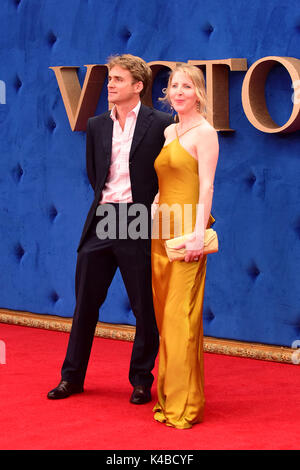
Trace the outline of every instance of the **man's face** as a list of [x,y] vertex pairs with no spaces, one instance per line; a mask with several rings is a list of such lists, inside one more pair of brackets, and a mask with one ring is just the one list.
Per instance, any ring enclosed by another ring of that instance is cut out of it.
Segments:
[[130,103],[138,98],[143,85],[142,86],[142,82],[134,82],[134,79],[129,71],[117,65],[116,65],[109,71],[108,80],[108,102],[115,104],[123,104]]

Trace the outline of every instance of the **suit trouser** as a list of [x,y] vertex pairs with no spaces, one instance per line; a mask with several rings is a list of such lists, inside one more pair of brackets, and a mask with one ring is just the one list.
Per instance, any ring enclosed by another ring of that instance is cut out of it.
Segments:
[[131,307],[136,319],[136,331],[132,351],[129,373],[129,379],[132,386],[141,385],[151,386],[153,382],[153,376],[151,372],[154,366],[159,344],[159,338],[154,313],[151,280],[151,263],[150,240],[117,239],[99,239],[96,233],[96,226],[101,218],[95,216],[85,240],[78,253],[76,271],[75,285],[76,303],[66,356],[62,368],[62,379],[70,382],[83,384],[85,377],[93,341],[96,326],[99,316],[99,309],[105,300],[108,289],[118,268],[119,268],[126,288]]

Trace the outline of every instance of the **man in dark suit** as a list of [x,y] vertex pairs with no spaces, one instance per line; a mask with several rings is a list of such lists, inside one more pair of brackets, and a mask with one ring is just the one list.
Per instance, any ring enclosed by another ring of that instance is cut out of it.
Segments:
[[[144,106],[140,101],[151,81],[151,69],[141,58],[126,54],[110,58],[108,65],[109,72],[108,83],[108,101],[114,105],[111,111],[88,120],[86,142],[87,173],[95,193],[95,197],[87,217],[78,249],[75,285],[76,291],[76,304],[67,352],[61,371],[61,383],[47,394],[49,399],[61,399],[82,391],[96,325],[98,320],[99,310],[104,301],[117,268],[119,268],[127,291],[132,310],[136,319],[136,331],[130,363],[129,379],[134,389],[129,401],[135,404],[142,404],[151,401],[152,371],[158,350],[159,340],[153,307],[151,281],[151,205],[158,190],[157,179],[153,162],[164,144],[164,129],[174,121],[170,115]],[[119,235],[120,224],[124,227],[124,213],[128,228],[133,217],[127,216],[135,203],[144,208],[147,214],[148,225],[146,238],[141,238]],[[116,231],[116,237],[106,238],[99,228],[104,219],[104,215],[112,208],[116,216]]]

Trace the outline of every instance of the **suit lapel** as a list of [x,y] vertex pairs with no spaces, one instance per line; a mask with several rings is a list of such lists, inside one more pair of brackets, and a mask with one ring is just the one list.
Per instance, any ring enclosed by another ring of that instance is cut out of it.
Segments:
[[153,114],[152,109],[147,107],[142,104],[141,105],[140,110],[138,115],[134,133],[131,147],[130,152],[129,161],[132,161],[135,152],[139,144],[143,138],[151,123],[153,118]]
[[[133,158],[136,150],[139,144],[142,140],[148,129],[152,121],[153,117],[153,113],[152,109],[145,106],[142,104],[138,115],[134,133],[131,146],[129,160],[130,162]],[[111,160],[112,146],[113,122],[110,116],[110,111],[104,117],[100,127],[103,147],[107,161],[110,162]]]
[[113,121],[110,116],[110,112],[105,115],[103,122],[101,124],[101,130],[102,142],[107,162],[111,162],[112,145],[113,123]]

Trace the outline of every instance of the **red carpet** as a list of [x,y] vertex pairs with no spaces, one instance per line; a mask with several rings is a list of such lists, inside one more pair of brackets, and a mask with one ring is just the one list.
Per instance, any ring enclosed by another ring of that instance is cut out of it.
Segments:
[[62,361],[66,350],[68,334],[44,330],[0,324],[0,339],[6,343],[6,364],[0,364],[0,395],[1,417],[0,450],[65,450],[74,449],[83,450],[104,449],[108,450],[149,449],[163,450],[246,449],[299,449],[300,410],[299,387],[299,376],[300,370],[297,366],[210,354],[205,354],[206,404],[205,421],[189,430],[175,430],[154,421],[151,412],[156,396],[155,390],[152,404],[137,406],[128,403],[131,390],[127,377],[132,343],[95,338],[85,386],[86,392],[60,401],[51,401],[46,398],[47,391],[57,385]]

